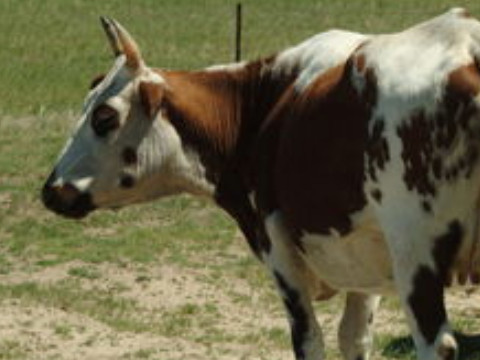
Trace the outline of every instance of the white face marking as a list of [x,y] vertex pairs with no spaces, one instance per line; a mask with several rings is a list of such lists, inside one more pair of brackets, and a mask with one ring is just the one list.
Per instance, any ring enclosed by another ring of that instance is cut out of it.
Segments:
[[[140,82],[148,82],[166,87],[164,80],[159,74],[144,66],[134,74],[125,66],[125,57],[120,55],[114,66],[101,83],[91,90],[85,101],[84,110],[73,136],[67,143],[59,158],[55,170],[56,178],[53,183],[56,186],[70,184],[82,192],[88,192],[92,197],[93,203],[98,207],[117,207],[136,202],[150,200],[161,196],[184,191],[210,196],[213,192],[212,186],[205,178],[205,172],[198,156],[195,152],[184,147],[175,129],[164,116],[160,110],[154,119],[150,119],[142,105],[138,91]],[[97,110],[103,106],[108,106],[108,111],[116,114],[118,125],[101,137],[94,128],[93,119]],[[123,156],[125,149],[134,153],[135,160],[131,163],[126,162]]]

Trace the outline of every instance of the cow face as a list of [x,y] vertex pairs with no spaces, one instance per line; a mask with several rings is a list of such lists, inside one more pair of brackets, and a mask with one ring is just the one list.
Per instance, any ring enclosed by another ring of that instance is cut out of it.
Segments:
[[74,134],[67,143],[43,189],[42,196],[45,206],[55,212],[68,217],[80,218],[99,207],[115,208],[131,203],[149,200],[164,195],[185,191],[200,193],[210,193],[210,187],[203,175],[203,169],[195,153],[183,147],[180,137],[165,115],[162,106],[168,87],[161,75],[145,65],[136,44],[128,33],[116,21],[102,18],[102,23],[116,57],[115,65],[106,76],[96,80],[86,98],[81,116]]

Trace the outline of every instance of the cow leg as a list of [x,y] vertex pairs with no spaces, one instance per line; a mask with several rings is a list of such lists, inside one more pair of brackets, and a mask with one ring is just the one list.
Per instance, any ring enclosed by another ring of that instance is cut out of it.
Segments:
[[345,360],[365,360],[369,359],[370,352],[372,344],[372,335],[371,331],[374,314],[379,304],[380,296],[349,292],[346,297],[346,302],[342,319],[339,327],[338,338],[341,351]]
[[320,360],[324,358],[324,349],[322,332],[316,319],[309,292],[308,275],[308,270],[298,254],[298,249],[289,236],[278,213],[274,213],[266,219],[266,229],[272,243],[270,251],[264,255],[264,260],[272,274],[283,300],[289,319],[293,349],[297,360]]
[[[417,350],[417,355],[420,360],[452,360],[456,359],[457,353],[457,345],[448,322],[444,300],[443,283],[437,278],[434,270],[424,265],[416,266],[412,264],[414,271],[408,271],[411,276],[397,275],[397,287],[407,318]],[[405,271],[405,268],[401,269],[397,268],[397,272]]]
[[397,290],[404,308],[417,350],[417,357],[422,360],[453,360],[457,358],[458,351],[457,344],[447,318],[444,300],[444,286],[448,272],[454,260],[462,239],[463,230],[457,221],[453,221],[447,226],[442,228],[441,232],[435,231],[433,236],[431,231],[422,232],[420,228],[417,234],[411,234],[410,238],[399,236],[387,236],[392,252],[393,268]]

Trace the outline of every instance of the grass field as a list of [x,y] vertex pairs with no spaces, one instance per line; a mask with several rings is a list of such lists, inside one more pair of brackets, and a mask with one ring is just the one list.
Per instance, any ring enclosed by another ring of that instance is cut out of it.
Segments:
[[[45,211],[39,201],[39,190],[71,127],[91,79],[111,66],[111,56],[97,18],[103,14],[117,18],[135,35],[148,62],[159,67],[192,69],[231,61],[234,1],[224,0],[103,0],[0,0],[0,193],[0,360],[147,359],[292,359],[282,307],[263,270],[254,259],[232,222],[221,212],[204,202],[184,196],[113,212],[99,212],[80,222],[66,221]],[[347,0],[244,0],[244,58],[253,58],[276,51],[318,32],[333,27],[369,32],[395,31],[441,12],[452,6],[467,6],[473,15],[480,17],[480,1],[455,2],[440,0],[413,1]],[[383,304],[377,328],[375,359],[413,359],[412,349],[396,300],[388,299]],[[480,333],[480,297],[478,291],[468,294],[456,292],[450,301],[457,330]],[[341,298],[318,306],[318,313],[325,325],[328,353],[331,359],[339,359],[334,332],[341,307]],[[480,350],[465,339],[471,352],[464,359],[480,359]],[[477,302],[474,308],[465,307],[465,303]]]

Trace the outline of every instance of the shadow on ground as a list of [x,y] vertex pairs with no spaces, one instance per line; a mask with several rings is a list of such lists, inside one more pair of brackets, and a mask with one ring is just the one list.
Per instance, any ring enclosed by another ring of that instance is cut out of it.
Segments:
[[[411,337],[399,337],[394,339],[386,345],[382,352],[382,355],[389,358],[415,359],[415,351],[413,341]],[[459,344],[460,352],[458,360],[480,360],[480,334],[468,335],[457,332],[454,334]]]

